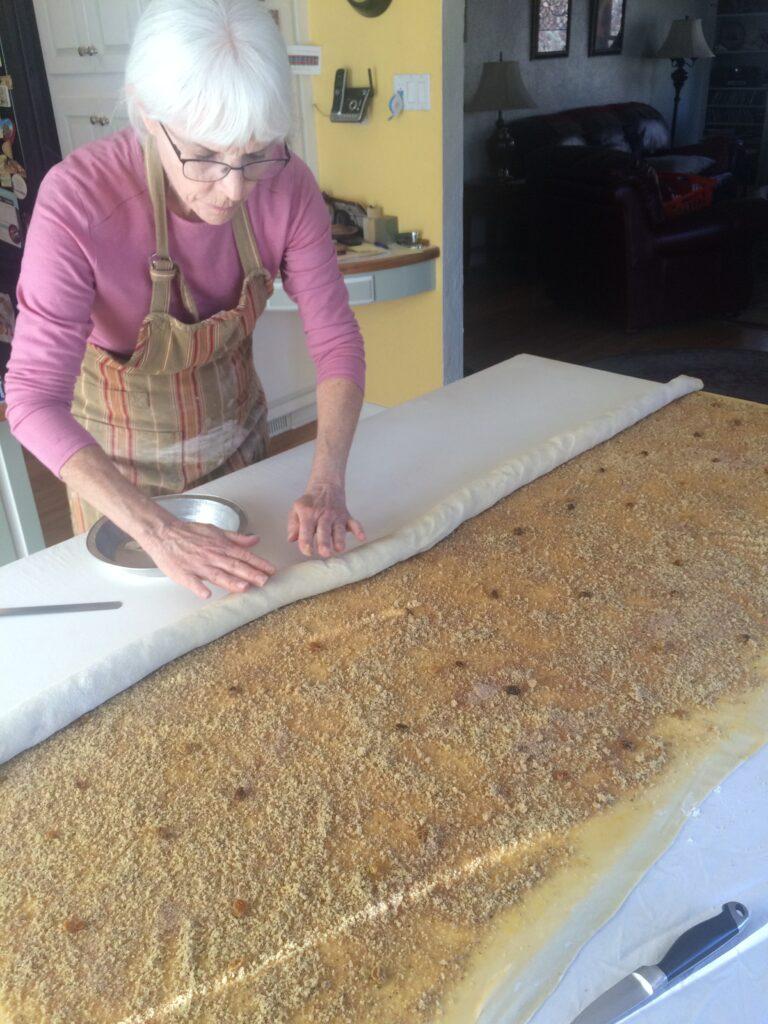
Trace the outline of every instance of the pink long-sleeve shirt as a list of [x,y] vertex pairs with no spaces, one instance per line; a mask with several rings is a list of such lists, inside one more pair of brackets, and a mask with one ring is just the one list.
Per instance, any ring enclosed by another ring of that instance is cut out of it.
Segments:
[[[152,208],[147,188],[141,144],[131,127],[76,149],[47,173],[41,184],[28,231],[17,290],[18,315],[6,378],[7,417],[14,437],[57,475],[75,451],[96,441],[72,416],[70,407],[87,341],[123,357],[133,352],[141,323],[149,311],[151,292],[148,261],[156,246]],[[336,259],[327,210],[313,173],[295,153],[278,178],[253,188],[246,203],[262,263],[274,277],[279,274],[286,292],[298,305],[318,381],[344,376],[364,388],[365,368],[363,342]],[[238,304],[243,275],[231,224],[215,225],[187,220],[168,210],[169,254],[179,262],[202,319]],[[174,286],[170,314],[187,319]]]

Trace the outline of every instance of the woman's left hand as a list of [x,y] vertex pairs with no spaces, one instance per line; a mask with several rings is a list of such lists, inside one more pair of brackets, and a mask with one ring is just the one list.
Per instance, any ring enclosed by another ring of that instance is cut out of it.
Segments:
[[344,486],[326,481],[310,482],[305,494],[292,504],[288,517],[288,542],[298,541],[299,550],[306,556],[313,556],[313,541],[316,546],[318,555],[324,558],[345,551],[347,530],[362,542],[367,538],[360,523],[351,516],[347,508]]

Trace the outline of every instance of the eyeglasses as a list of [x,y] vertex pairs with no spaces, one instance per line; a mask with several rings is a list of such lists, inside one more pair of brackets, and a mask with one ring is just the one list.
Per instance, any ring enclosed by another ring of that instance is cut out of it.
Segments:
[[211,182],[221,180],[232,170],[242,170],[245,180],[254,181],[262,181],[274,178],[290,160],[290,151],[285,143],[277,142],[270,145],[263,151],[266,155],[237,166],[213,160],[201,158],[183,158],[179,149],[162,123],[158,122],[182,165],[183,174],[187,179],[202,182]]

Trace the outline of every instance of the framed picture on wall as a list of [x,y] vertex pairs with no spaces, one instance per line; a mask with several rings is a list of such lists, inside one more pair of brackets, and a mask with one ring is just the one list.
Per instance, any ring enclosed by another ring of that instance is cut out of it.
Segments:
[[571,12],[571,0],[532,0],[531,27],[531,59],[558,57],[568,57],[569,48]]
[[626,0],[591,0],[590,9],[589,55],[620,55],[622,51],[624,31]]

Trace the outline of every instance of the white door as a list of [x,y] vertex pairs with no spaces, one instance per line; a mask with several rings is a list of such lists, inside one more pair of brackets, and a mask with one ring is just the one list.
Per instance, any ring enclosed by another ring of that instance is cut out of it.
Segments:
[[[293,116],[295,128],[288,140],[289,145],[316,173],[317,163],[315,154],[314,129],[312,118],[312,101],[310,80],[305,76],[293,75],[293,88],[292,92],[293,106]],[[272,12],[287,46],[293,45],[305,38],[306,26],[303,22],[306,18],[305,4],[295,4],[293,0],[258,0]]]
[[129,122],[123,108],[118,112],[114,111],[119,101],[115,95],[100,95],[94,90],[93,94],[88,95],[52,97],[55,121],[63,155],[70,153],[75,148],[108,135],[127,126]]
[[[302,322],[298,312],[275,312],[268,309],[257,323],[253,338],[254,362],[263,384],[269,404],[270,431],[274,433],[288,426],[295,426],[314,417],[315,385],[315,369],[307,351]],[[317,173],[312,116],[310,79],[294,74],[293,79],[293,110],[295,129],[288,141],[291,148]],[[305,15],[304,4],[295,4],[293,0],[258,0],[267,6],[277,21],[286,44],[290,46],[305,38],[306,26],[298,20]]]
[[46,70],[49,75],[59,73],[80,73],[88,71],[92,57],[82,52],[90,45],[88,38],[89,33],[85,10],[84,0],[33,0],[36,18]]
[[33,0],[47,74],[80,74],[122,72],[132,36],[139,14],[149,0]]
[[113,72],[123,72],[130,45],[138,19],[142,10],[147,4],[148,0],[85,0],[85,10],[88,28],[89,44],[97,49],[98,53],[92,56],[94,63],[87,69],[92,71]]

